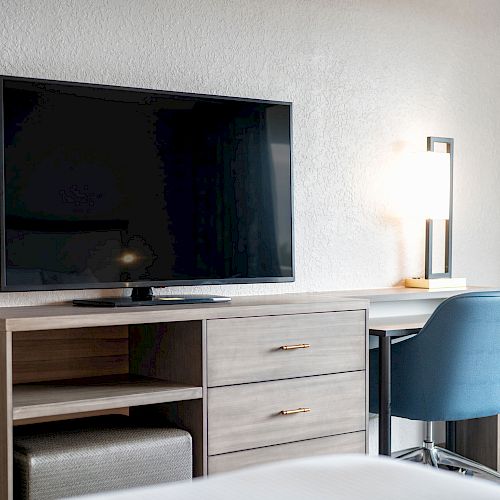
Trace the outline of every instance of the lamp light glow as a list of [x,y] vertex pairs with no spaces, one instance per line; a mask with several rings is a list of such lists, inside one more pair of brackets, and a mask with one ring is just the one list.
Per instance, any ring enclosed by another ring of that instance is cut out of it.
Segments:
[[425,194],[422,205],[423,214],[426,219],[449,220],[450,216],[450,154],[446,153],[428,152],[424,154],[425,160],[422,165],[422,177],[426,179],[425,186]]
[[130,251],[126,251],[120,256],[118,260],[124,265],[128,265],[136,263],[139,259],[139,257],[134,253]]
[[405,155],[394,177],[394,183],[392,187],[397,192],[393,195],[395,204],[394,211],[400,217],[407,219],[411,218],[420,220],[431,219],[449,219],[450,213],[450,154],[446,153],[424,152],[413,152]]

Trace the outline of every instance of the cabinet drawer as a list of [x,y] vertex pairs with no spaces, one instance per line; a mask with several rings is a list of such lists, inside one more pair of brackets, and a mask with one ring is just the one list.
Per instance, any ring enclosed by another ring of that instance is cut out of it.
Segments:
[[275,316],[211,320],[207,321],[207,381],[209,387],[234,384],[360,370],[365,368],[365,311],[353,311]]
[[211,474],[222,472],[226,472],[248,466],[289,459],[338,453],[365,453],[365,431],[357,432],[284,444],[212,456],[208,457],[208,473]]
[[[208,454],[212,455],[344,433],[365,430],[365,371],[301,378],[214,388],[208,389]],[[310,408],[309,412],[294,413],[283,415],[282,411],[299,409]]]

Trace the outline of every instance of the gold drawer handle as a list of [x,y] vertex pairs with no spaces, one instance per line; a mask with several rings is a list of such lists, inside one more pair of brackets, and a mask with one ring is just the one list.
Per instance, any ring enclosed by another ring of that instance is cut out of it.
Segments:
[[307,343],[301,343],[303,344],[288,345],[284,345],[280,347],[280,349],[285,350],[303,349],[312,347],[311,346],[311,345]]
[[299,409],[287,410],[282,410],[280,413],[283,415],[288,415],[302,413],[306,413],[311,412],[311,408],[297,408]]

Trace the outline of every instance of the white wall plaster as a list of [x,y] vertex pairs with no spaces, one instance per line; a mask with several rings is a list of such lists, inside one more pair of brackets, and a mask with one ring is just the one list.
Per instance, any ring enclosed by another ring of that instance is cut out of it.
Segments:
[[[423,266],[423,225],[400,219],[390,197],[401,188],[393,184],[394,172],[406,151],[424,151],[426,135],[448,135],[456,139],[454,265],[455,274],[477,284],[500,284],[500,212],[499,193],[500,81],[500,3],[494,0],[465,1],[453,0],[367,0],[349,1],[313,0],[162,0],[0,0],[0,74],[293,101],[296,253],[296,283],[290,284],[245,285],[188,289],[182,291],[234,295],[380,287],[397,285],[404,276],[421,274]],[[46,303],[109,292],[72,292],[0,294],[0,305]],[[407,199],[418,203],[420,193],[408,193]]]

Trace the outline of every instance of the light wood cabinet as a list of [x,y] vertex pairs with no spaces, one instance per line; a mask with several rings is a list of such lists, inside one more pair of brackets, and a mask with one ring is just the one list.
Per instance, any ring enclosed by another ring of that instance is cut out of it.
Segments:
[[306,377],[208,389],[208,453],[211,455],[331,435],[365,430],[365,379],[363,370],[338,374]]
[[208,374],[207,381],[209,387],[343,372],[347,371],[364,370],[365,364],[365,319],[364,310],[339,312],[214,320],[207,321],[207,354],[209,361],[207,368]]
[[221,472],[226,472],[248,466],[267,463],[275,461],[322,455],[344,453],[365,453],[365,431],[356,432],[294,442],[262,448],[251,449],[243,451],[222,454],[208,457],[208,473],[211,474]]
[[[368,302],[361,299],[345,299],[327,294],[295,294],[234,299],[231,304],[193,305],[105,309],[73,307],[69,305],[34,307],[0,308],[0,499],[11,500],[13,492],[13,455],[12,442],[14,426],[37,422],[124,412],[140,419],[154,419],[184,427],[193,435],[194,474],[202,475],[285,458],[340,452],[365,452],[367,415],[366,322]],[[300,408],[311,409],[285,415],[280,412]]]
[[366,373],[366,310],[335,310],[329,311],[211,320],[207,321],[207,392],[208,426],[207,431],[208,473],[215,473],[274,460],[326,453],[366,451],[367,396]]

